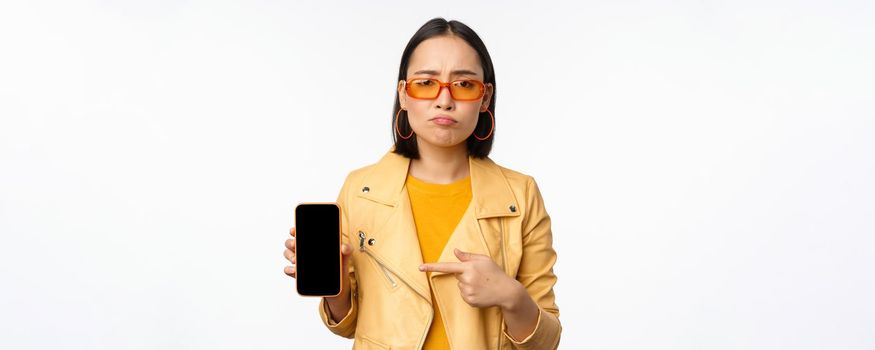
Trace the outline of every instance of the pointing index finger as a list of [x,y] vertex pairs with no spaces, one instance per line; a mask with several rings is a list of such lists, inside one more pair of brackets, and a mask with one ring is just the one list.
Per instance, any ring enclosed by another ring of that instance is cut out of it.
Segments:
[[420,271],[438,272],[455,273],[460,273],[464,272],[464,267],[462,263],[452,262],[436,262],[434,263],[425,263],[420,266]]

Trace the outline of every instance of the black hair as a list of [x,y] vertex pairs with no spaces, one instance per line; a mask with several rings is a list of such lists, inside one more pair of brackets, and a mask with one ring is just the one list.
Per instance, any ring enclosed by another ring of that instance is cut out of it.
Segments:
[[[484,74],[484,84],[491,83],[493,87],[490,101],[489,110],[495,115],[496,96],[495,77],[493,65],[485,44],[471,28],[460,22],[453,20],[448,21],[441,17],[437,17],[430,20],[417,30],[408,43],[401,57],[398,79],[396,82],[395,99],[394,107],[392,111],[392,133],[395,147],[393,152],[412,159],[419,159],[419,152],[415,136],[405,140],[398,136],[395,128],[397,123],[397,127],[404,136],[412,133],[406,110],[399,114],[400,106],[397,88],[398,81],[407,80],[407,71],[412,53],[420,43],[430,38],[449,35],[459,37],[469,44],[478,54]],[[487,135],[493,127],[493,122],[488,112],[480,112],[474,132],[466,141],[468,154],[478,158],[486,158],[490,153],[495,135],[494,128],[489,138],[482,141],[472,135]],[[400,120],[395,120],[396,114]]]

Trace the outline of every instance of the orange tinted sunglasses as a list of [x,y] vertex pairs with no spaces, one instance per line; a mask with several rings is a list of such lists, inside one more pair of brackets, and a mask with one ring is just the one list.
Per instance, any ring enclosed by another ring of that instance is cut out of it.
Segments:
[[425,78],[412,78],[407,80],[405,88],[408,96],[419,99],[436,99],[439,95],[443,87],[448,87],[452,98],[458,101],[471,101],[480,99],[485,94],[485,86],[483,82],[476,80],[457,80],[447,83],[437,79]]

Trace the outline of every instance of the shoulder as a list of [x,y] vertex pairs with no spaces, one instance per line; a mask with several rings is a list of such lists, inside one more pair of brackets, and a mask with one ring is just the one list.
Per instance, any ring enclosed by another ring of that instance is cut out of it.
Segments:
[[348,172],[344,180],[343,186],[344,190],[358,186],[364,182],[364,178],[366,178],[366,175],[372,171],[376,164],[371,164],[363,166],[354,169]]
[[376,163],[374,163],[352,169],[354,170],[349,171],[346,177],[347,181],[352,180],[361,179],[373,169],[376,167]]
[[495,163],[496,168],[499,169],[508,181],[514,183],[526,183],[530,181],[534,181],[534,178],[530,175],[521,171],[512,169],[499,164]]
[[377,171],[377,176],[381,176],[387,173],[397,173],[401,168],[406,167],[408,160],[401,155],[394,152],[390,149],[383,154],[379,159],[353,169],[347,173],[346,182],[353,182],[362,180]]
[[400,171],[404,164],[405,160],[402,156],[395,154],[390,151],[386,153],[379,159],[354,168],[348,172],[344,181],[344,187],[351,188],[361,187],[366,183],[373,187],[375,180],[379,181],[381,186],[388,184],[378,180],[382,179],[386,179],[388,175],[396,174]]
[[495,165],[493,166],[500,171],[506,180],[509,186],[516,192],[521,191],[525,194],[530,194],[531,190],[537,188],[536,179],[531,175],[519,170],[512,169],[496,163],[490,159],[489,162]]

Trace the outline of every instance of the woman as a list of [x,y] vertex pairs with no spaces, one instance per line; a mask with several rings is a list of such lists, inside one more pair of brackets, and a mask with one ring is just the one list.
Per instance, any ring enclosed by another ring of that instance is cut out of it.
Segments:
[[[534,178],[495,164],[488,156],[495,136],[495,75],[490,57],[478,34],[460,22],[434,18],[415,32],[402,55],[393,120],[394,146],[377,163],[352,171],[346,178],[337,201],[342,210],[342,250],[343,271],[349,271],[340,296],[322,298],[319,311],[324,324],[334,333],[354,340],[355,349],[557,349],[561,331],[553,290],[556,279],[552,269],[557,256],[553,249],[550,221]],[[295,265],[295,240],[288,239],[284,256]],[[294,266],[285,266],[285,274],[295,277]]]

